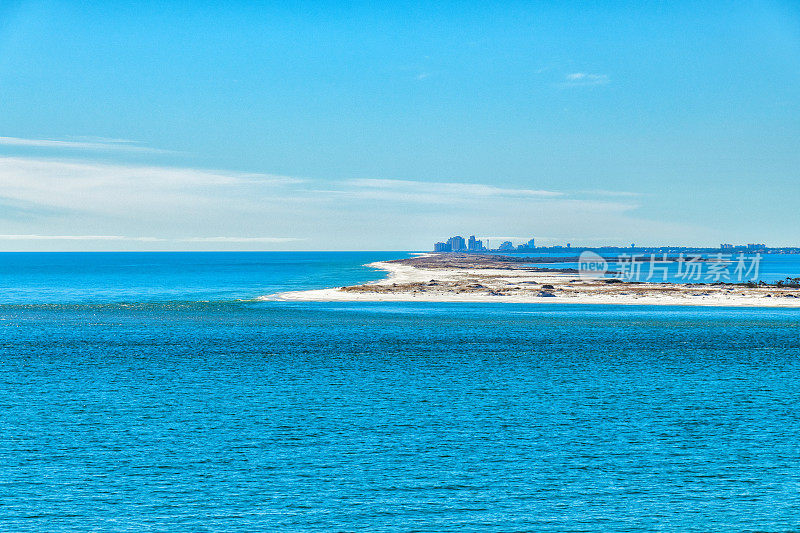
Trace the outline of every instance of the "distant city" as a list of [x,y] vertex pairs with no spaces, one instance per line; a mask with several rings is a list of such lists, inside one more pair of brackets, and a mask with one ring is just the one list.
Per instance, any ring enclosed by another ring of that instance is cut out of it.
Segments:
[[[434,251],[441,252],[459,252],[470,251],[474,252],[493,251],[483,244],[483,241],[478,239],[473,235],[466,240],[461,236],[455,236],[451,237],[444,242],[436,242],[434,245]],[[503,241],[495,251],[528,251],[535,248],[535,239],[531,238],[530,240],[515,247],[511,241]]]
[[564,245],[536,246],[534,237],[525,242],[517,245],[510,241],[502,241],[497,248],[491,248],[480,239],[473,235],[466,239],[458,235],[449,238],[445,241],[435,243],[433,248],[434,252],[493,252],[520,253],[574,250],[579,252],[585,250],[598,250],[611,252],[636,250],[634,251],[663,253],[674,252],[713,252],[736,253],[740,252],[753,253],[800,253],[800,247],[769,247],[762,243],[738,244],[724,243],[716,247],[658,246],[660,247],[644,246],[637,247],[635,242],[627,246],[573,247],[570,242]]

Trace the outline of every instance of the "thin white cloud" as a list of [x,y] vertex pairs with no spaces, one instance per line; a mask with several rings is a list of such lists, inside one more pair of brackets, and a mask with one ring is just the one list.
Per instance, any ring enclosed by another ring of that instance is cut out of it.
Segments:
[[159,153],[175,153],[175,152],[143,146],[139,143],[135,141],[120,139],[115,139],[95,138],[89,137],[78,140],[34,139],[14,137],[0,136],[0,145],[6,146],[36,148],[62,149],[96,151],[114,151],[137,152],[154,154]]
[[591,86],[604,85],[610,83],[610,77],[605,74],[596,74],[590,73],[578,72],[565,75],[564,82],[560,85],[567,86]]
[[412,248],[452,228],[494,235],[550,233],[579,234],[587,228],[619,228],[623,223],[638,228],[631,213],[639,207],[637,199],[605,197],[597,192],[568,192],[477,183],[385,179],[307,180],[287,176],[219,170],[98,163],[92,161],[14,157],[0,157],[0,212],[5,249],[19,246],[44,249],[57,247],[143,249],[151,243],[166,249],[195,248],[259,248],[261,244],[274,248],[293,248],[298,241],[329,248],[385,249],[390,239],[398,248]]
[[169,167],[102,164],[89,162],[8,157],[0,157],[0,191],[4,198],[46,206],[100,212],[116,213],[136,207],[162,209],[178,209],[182,206],[208,204],[219,200],[221,196],[241,197],[243,202],[251,199],[256,195],[305,181],[291,177],[265,174]]
[[238,202],[238,207],[248,207],[251,211],[267,205],[311,204],[346,199],[357,201],[378,201],[394,204],[410,203],[451,205],[497,201],[576,201],[580,198],[635,197],[636,193],[620,191],[580,191],[576,193],[540,189],[504,187],[479,183],[449,182],[367,178],[324,182],[270,174],[171,167],[106,164],[76,160],[57,160],[16,157],[0,157],[0,200],[10,205],[23,205],[30,209],[37,207],[55,209],[112,214],[169,212],[189,207],[198,209],[220,206],[224,202]]
[[70,136],[62,140],[69,141],[78,141],[87,142],[104,143],[108,144],[112,143],[125,144],[141,144],[140,142],[128,139],[117,138],[113,138],[98,136],[88,136],[85,135],[81,136]]
[[212,243],[282,243],[302,241],[308,239],[288,237],[192,237],[194,238],[179,239],[175,239],[176,242]]
[[82,241],[129,241],[152,242],[162,241],[163,239],[148,237],[131,237],[116,235],[51,235],[29,234],[8,234],[4,235],[0,234],[0,240],[13,241],[35,240]]
[[637,192],[625,191],[601,190],[585,190],[583,191],[579,191],[579,194],[587,195],[591,196],[608,197],[626,197],[628,198],[641,197],[642,193]]
[[0,234],[0,240],[11,241],[111,241],[134,242],[164,242],[209,243],[284,243],[301,241],[306,239],[286,237],[200,237],[180,238],[138,237],[115,235],[51,235],[29,234],[10,234],[4,235]]
[[425,203],[450,203],[457,201],[496,198],[554,198],[563,196],[562,192],[556,191],[516,188],[506,188],[489,185],[472,183],[442,182],[427,182],[411,180],[381,179],[352,179],[341,182],[345,188],[344,193],[352,196],[369,198],[408,201],[415,201]]

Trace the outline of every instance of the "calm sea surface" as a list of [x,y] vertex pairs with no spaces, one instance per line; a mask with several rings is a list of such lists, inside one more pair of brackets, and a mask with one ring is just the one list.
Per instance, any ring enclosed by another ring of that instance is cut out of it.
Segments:
[[318,531],[798,531],[800,521],[800,310],[492,304],[338,303],[257,302],[249,299],[280,290],[321,287],[376,279],[381,275],[359,265],[370,261],[406,256],[395,253],[0,254],[0,531],[167,531],[171,532]]

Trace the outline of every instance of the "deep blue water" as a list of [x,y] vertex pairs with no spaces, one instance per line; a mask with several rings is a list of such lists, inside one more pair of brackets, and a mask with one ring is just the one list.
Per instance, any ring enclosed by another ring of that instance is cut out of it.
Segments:
[[800,310],[474,304],[253,302],[241,299],[282,289],[332,285],[374,278],[376,274],[358,265],[396,254],[144,254],[133,262],[128,254],[0,257],[5,279],[0,307],[0,531],[496,531],[800,531]]

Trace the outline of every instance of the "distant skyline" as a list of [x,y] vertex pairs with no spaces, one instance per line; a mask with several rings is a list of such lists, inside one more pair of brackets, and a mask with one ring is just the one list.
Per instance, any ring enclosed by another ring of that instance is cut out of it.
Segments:
[[153,3],[12,1],[0,3],[0,250],[424,250],[448,235],[474,235],[485,241],[536,239],[537,244],[717,246],[721,243],[763,242],[770,246],[800,246],[800,6],[792,1],[565,4],[561,2],[444,2],[429,6],[412,3],[228,3],[171,2]]

